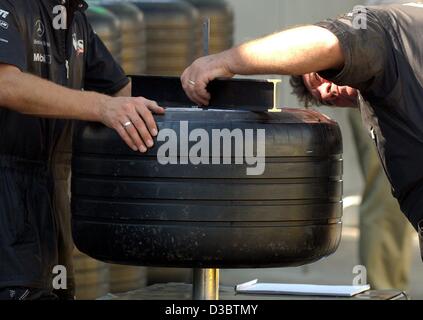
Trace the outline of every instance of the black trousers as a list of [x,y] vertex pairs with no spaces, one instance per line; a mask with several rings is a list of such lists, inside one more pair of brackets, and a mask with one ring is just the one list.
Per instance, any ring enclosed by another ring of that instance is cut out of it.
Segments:
[[[0,299],[26,296],[35,298],[52,297],[58,297],[62,299],[73,299],[75,288],[74,273],[72,259],[73,245],[70,220],[69,178],[70,174],[72,125],[69,121],[60,135],[51,158],[50,167],[45,163],[20,159],[12,156],[0,155]],[[58,265],[66,266],[67,272],[67,290],[53,291],[53,268]]]
[[[53,268],[58,264],[58,228],[56,219],[54,215],[51,196],[53,188],[52,174],[41,164],[28,163],[14,159],[0,157],[0,290],[8,288],[36,288],[48,291],[52,289]],[[15,290],[18,297],[21,290]]]

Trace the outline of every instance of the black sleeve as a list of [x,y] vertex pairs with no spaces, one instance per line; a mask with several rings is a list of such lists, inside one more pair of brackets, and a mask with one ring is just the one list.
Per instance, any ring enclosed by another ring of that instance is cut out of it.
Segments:
[[[359,89],[363,93],[367,93],[377,97],[384,96],[392,90],[398,77],[396,70],[396,66],[394,50],[391,37],[384,27],[384,23],[389,23],[384,15],[382,10],[371,10],[367,9],[366,13],[358,11],[347,14],[335,20],[327,20],[319,23],[316,25],[325,28],[332,32],[338,38],[345,57],[345,64],[342,70],[327,70],[319,73],[322,77],[339,85],[346,85]],[[365,25],[361,19],[364,17],[368,20]]]
[[24,43],[22,39],[18,23],[14,6],[9,0],[0,0],[0,63],[5,64],[13,65],[17,67],[22,71],[27,70],[27,65],[25,52],[26,52]]
[[96,35],[91,26],[89,26],[89,38],[84,85],[84,89],[88,91],[94,91],[110,95],[113,95],[123,88],[129,83],[129,79],[126,76],[123,70],[115,60],[98,36]]

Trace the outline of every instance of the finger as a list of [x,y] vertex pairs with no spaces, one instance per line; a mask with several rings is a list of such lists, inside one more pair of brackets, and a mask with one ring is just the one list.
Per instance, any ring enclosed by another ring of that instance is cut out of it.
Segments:
[[203,105],[208,105],[210,101],[211,97],[209,92],[206,90],[207,84],[203,82],[204,83],[199,82],[201,83],[196,87],[196,92],[198,97],[201,101]]
[[[137,132],[142,139],[144,143],[148,148],[153,148],[154,144],[153,138],[146,126],[145,121],[145,120],[141,118],[139,114],[135,114],[131,116],[131,121],[132,121]],[[148,109],[144,108],[147,112],[151,114],[151,113]]]
[[188,96],[189,100],[197,104],[199,104],[199,102],[196,97],[195,90],[194,92],[192,88],[188,88],[187,86],[186,92],[187,96]]
[[148,150],[147,149],[145,142],[141,137],[139,132],[138,131],[136,124],[137,121],[131,117],[129,117],[132,123],[131,125],[125,128],[124,128],[132,140],[135,145],[136,145],[138,150],[142,153],[144,153]]
[[193,86],[192,96],[194,101],[201,106],[206,106],[209,104],[210,96],[208,92],[206,91],[205,86],[200,83],[196,83],[195,86]]
[[137,105],[136,107],[137,113],[142,117],[144,126],[145,128],[145,125],[148,130],[151,141],[152,139],[150,135],[150,134],[155,137],[158,133],[158,129],[154,118],[153,115],[149,109],[148,106],[151,101],[147,100],[146,101],[146,105],[141,105],[143,106]]
[[195,101],[195,91],[192,84],[189,83],[189,81],[188,77],[184,76],[183,80],[182,81],[182,86],[186,94],[191,101],[198,103],[199,102]]
[[191,73],[192,67],[190,67],[186,69],[181,78],[183,88],[185,91],[190,100],[194,102],[199,105],[203,105],[205,101],[200,99],[199,99],[196,86],[197,84],[196,79],[198,78],[196,74],[192,72]]
[[208,105],[208,101],[203,99],[199,96],[197,92],[196,91],[193,95],[193,99],[192,99],[197,105],[198,106],[206,106]]
[[[194,78],[195,80],[195,77],[191,76],[188,80],[188,78],[184,80],[183,85],[183,87],[186,93],[190,100],[199,105],[203,105],[204,102],[206,102],[199,97],[196,89],[197,83],[193,80],[191,79]],[[195,84],[192,83],[194,82]]]
[[189,72],[190,67],[187,67],[182,74],[180,78],[181,79],[181,83],[184,84],[186,82],[187,76]]
[[131,138],[126,131],[123,126],[119,124],[115,129],[119,135],[130,148],[134,151],[138,151],[139,149],[137,145],[135,145]]
[[157,104],[157,102],[150,100],[146,100],[146,105],[149,110],[154,113],[159,114],[163,114],[165,113],[165,109]]

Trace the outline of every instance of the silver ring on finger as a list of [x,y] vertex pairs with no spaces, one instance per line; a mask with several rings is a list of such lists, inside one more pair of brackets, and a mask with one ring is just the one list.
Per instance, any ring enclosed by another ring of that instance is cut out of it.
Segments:
[[129,121],[125,123],[124,122],[123,126],[125,129],[133,125],[134,124],[130,121]]
[[194,86],[196,85],[196,82],[192,80],[187,81],[190,82],[188,83]]

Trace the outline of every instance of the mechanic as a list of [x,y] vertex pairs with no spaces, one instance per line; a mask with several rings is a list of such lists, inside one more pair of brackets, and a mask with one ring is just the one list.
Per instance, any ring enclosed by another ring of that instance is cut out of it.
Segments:
[[[415,234],[411,225],[402,213],[397,201],[392,195],[390,184],[380,163],[376,149],[372,140],[364,129],[359,108],[351,108],[346,112],[347,121],[350,126],[353,139],[351,144],[346,144],[346,148],[355,147],[359,168],[363,176],[364,187],[361,193],[362,200],[359,206],[359,264],[366,266],[368,283],[373,290],[399,289],[408,292],[414,247],[412,244]],[[411,0],[367,0],[365,5],[374,5],[400,3],[407,3]]]
[[[404,213],[416,230],[423,217],[423,95],[423,33],[423,3],[410,3],[401,5],[370,6],[361,11],[354,11],[335,19],[329,19],[313,25],[297,27],[246,43],[218,54],[200,58],[184,71],[181,77],[182,84],[188,96],[199,105],[208,105],[210,96],[206,89],[208,82],[218,77],[231,77],[235,75],[270,74],[292,75],[291,82],[295,92],[303,102],[345,107],[354,107],[359,106],[365,126],[376,144],[382,165],[392,186],[392,190]],[[364,17],[366,23],[362,23]]]
[[[84,12],[88,6],[83,0],[0,0],[0,212],[0,299],[57,299],[58,295],[52,290],[53,268],[60,263],[62,240],[71,236],[62,234],[63,227],[59,224],[65,219],[57,216],[54,203],[54,181],[52,173],[52,159],[59,140],[65,132],[70,135],[70,119],[100,122],[116,131],[133,151],[145,152],[154,145],[153,139],[157,134],[157,128],[152,113],[163,114],[164,110],[154,102],[141,97],[131,98],[131,86],[130,81],[91,28]],[[66,298],[73,298],[73,292],[62,294]],[[65,27],[61,27],[60,18],[66,19]]]

